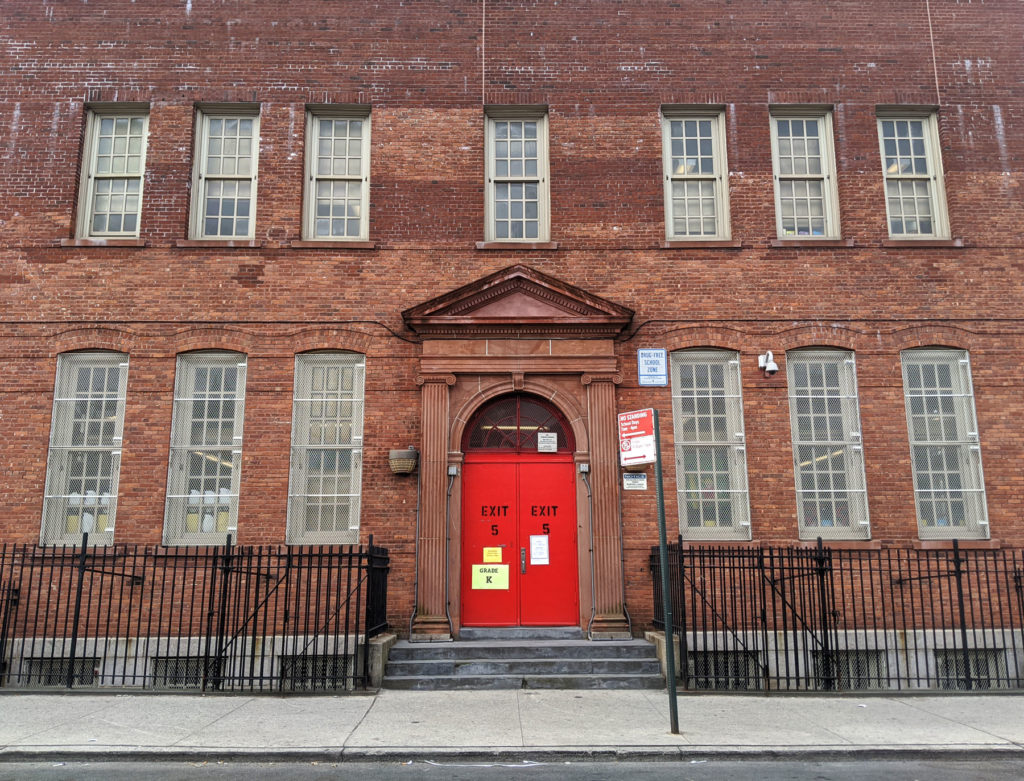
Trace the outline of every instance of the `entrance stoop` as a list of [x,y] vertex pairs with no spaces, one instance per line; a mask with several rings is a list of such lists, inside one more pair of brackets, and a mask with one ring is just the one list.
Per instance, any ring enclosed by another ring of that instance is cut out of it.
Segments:
[[411,643],[402,639],[391,648],[382,684],[383,688],[419,690],[527,689],[658,689],[666,686],[653,645],[645,640],[588,641],[578,627],[515,627],[510,628],[462,628],[459,640],[449,643]]

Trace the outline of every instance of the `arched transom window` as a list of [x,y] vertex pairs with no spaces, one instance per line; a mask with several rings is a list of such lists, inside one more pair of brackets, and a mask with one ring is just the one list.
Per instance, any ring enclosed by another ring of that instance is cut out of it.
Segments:
[[[482,450],[526,453],[547,452],[571,452],[574,448],[574,440],[566,419],[554,406],[542,399],[524,394],[513,394],[494,399],[479,410],[470,421],[464,440],[464,450]],[[538,436],[547,434],[555,437],[553,450],[550,436]]]

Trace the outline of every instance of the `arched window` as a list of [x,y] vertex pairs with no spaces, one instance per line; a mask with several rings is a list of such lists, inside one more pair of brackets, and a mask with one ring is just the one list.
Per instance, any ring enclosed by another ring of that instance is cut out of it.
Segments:
[[554,433],[557,438],[557,452],[572,452],[575,446],[572,433],[564,416],[550,403],[540,398],[523,394],[513,394],[500,397],[491,401],[478,410],[467,427],[463,445],[464,450],[479,450],[513,452],[538,452],[538,433]]

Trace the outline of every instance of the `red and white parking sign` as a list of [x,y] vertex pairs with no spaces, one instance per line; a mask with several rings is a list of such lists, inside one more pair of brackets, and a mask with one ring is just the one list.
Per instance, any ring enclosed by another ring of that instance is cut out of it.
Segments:
[[620,447],[620,465],[625,466],[652,463],[656,462],[656,446],[654,434],[654,412],[651,408],[618,414],[619,441]]

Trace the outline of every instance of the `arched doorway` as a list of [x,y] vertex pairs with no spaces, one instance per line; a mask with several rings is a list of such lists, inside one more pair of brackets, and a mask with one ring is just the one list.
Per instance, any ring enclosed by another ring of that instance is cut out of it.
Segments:
[[461,615],[464,626],[571,625],[579,623],[579,590],[573,433],[565,418],[552,404],[536,396],[516,392],[493,399],[478,410],[465,428],[462,508]]

